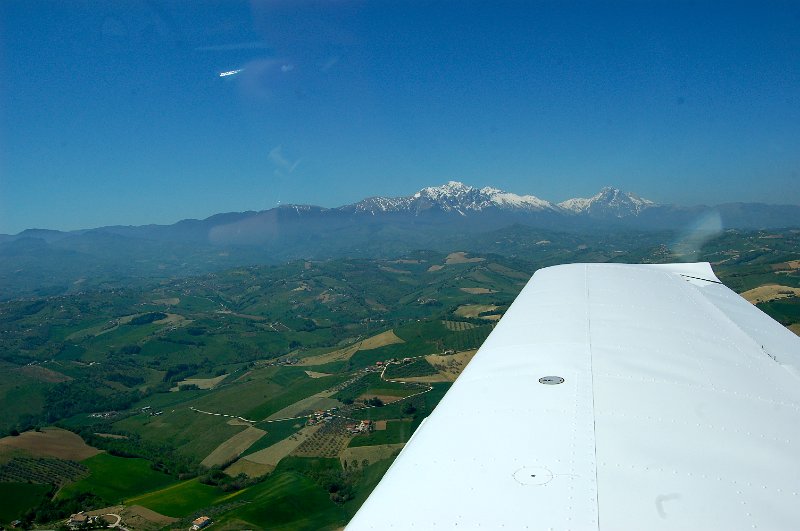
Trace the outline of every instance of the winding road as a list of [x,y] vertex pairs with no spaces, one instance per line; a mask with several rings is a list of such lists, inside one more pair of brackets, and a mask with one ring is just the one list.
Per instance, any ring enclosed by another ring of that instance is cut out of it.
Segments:
[[116,518],[116,522],[108,524],[108,528],[116,528],[122,531],[130,531],[121,525],[122,519],[120,515],[111,513],[101,515],[103,518],[108,517],[112,517]]

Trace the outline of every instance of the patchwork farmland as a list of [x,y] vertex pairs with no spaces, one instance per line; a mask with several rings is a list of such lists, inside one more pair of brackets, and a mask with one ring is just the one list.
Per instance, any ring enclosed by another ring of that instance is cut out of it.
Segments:
[[[337,529],[348,521],[425,417],[430,414],[495,326],[535,267],[523,259],[459,252],[450,254],[425,251],[390,260],[299,261],[272,267],[245,267],[199,277],[166,280],[147,287],[0,303],[0,318],[6,331],[0,337],[0,351],[14,354],[0,358],[0,427],[9,435],[0,439],[0,496],[14,506],[0,510],[0,525],[18,519],[53,528],[78,510],[117,513],[131,530],[189,526],[194,517],[211,516],[217,529]],[[791,247],[798,237],[789,231],[767,241],[754,234],[706,250],[722,278],[793,330],[800,330],[798,258],[779,246]],[[655,248],[636,252],[636,259],[664,260],[670,256]],[[777,248],[770,254],[747,254],[765,241]]]

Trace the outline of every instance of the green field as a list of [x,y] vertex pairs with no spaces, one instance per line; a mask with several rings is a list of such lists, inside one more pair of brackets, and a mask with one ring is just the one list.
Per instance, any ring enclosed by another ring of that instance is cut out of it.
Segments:
[[407,418],[411,418],[411,415],[403,413],[403,409],[408,402],[412,403],[417,411],[413,414],[416,425],[425,417],[430,414],[452,384],[448,383],[433,383],[431,391],[409,399],[380,407],[367,408],[355,410],[351,414],[352,417],[357,419],[380,420],[387,420]]
[[197,511],[236,497],[246,491],[240,491],[229,494],[224,493],[215,487],[202,484],[196,479],[185,481],[142,495],[129,498],[125,500],[126,505],[140,505],[162,514],[173,517],[180,518],[185,517]]
[[224,417],[203,414],[189,409],[184,404],[174,410],[165,410],[162,415],[152,417],[141,413],[118,422],[114,425],[119,429],[139,434],[145,439],[161,444],[168,444],[183,454],[193,457],[199,462],[215,449],[220,444],[245,428],[241,426],[233,426],[228,424],[228,419]]
[[348,514],[348,518],[351,518],[358,510],[381,479],[391,465],[394,459],[386,459],[369,464],[366,468],[362,468],[362,475],[359,482],[358,488],[353,499],[346,503],[344,507]]
[[370,397],[380,395],[385,395],[398,397],[402,397],[419,392],[420,388],[394,382],[381,381],[379,373],[375,372],[366,375],[349,385],[334,395],[332,397],[342,401],[354,400],[363,395]]
[[216,505],[245,502],[215,518],[217,524],[224,528],[225,524],[240,520],[255,528],[268,529],[332,529],[345,524],[347,514],[343,508],[330,500],[327,492],[301,472],[285,468],[276,470],[269,478],[262,482],[237,492],[225,493],[213,487],[201,484],[196,480],[185,481],[160,490],[125,500],[128,505],[137,504],[169,516],[183,518]]
[[263,419],[276,412],[284,408],[301,400],[331,387],[346,379],[347,375],[335,375],[314,379],[307,377],[303,380],[296,381],[279,393],[270,397],[270,400],[247,412],[247,418],[258,419]]
[[222,386],[213,392],[202,395],[189,404],[205,411],[221,412],[259,420],[264,417],[253,417],[249,414],[257,404],[269,403],[276,397],[281,395],[284,391],[284,387],[263,377],[262,371],[256,371],[255,375],[249,376],[247,380],[234,385]]
[[4,482],[0,484],[0,523],[7,523],[22,517],[29,507],[33,507],[45,498],[50,489],[49,485],[16,482],[10,483]]
[[270,378],[271,381],[283,387],[287,387],[293,384],[308,380],[309,378],[305,371],[305,367],[293,366],[283,366],[281,367],[271,367],[274,371]]
[[60,491],[58,496],[62,498],[71,496],[81,492],[88,492],[96,495],[113,504],[120,503],[123,499],[166,487],[176,482],[174,478],[151,469],[149,460],[137,458],[123,458],[101,453],[83,461],[83,464],[89,468],[90,472],[89,476],[65,487]]
[[37,381],[20,373],[16,365],[0,361],[0,402],[3,406],[0,410],[0,433],[5,434],[11,426],[15,425],[15,420],[26,415],[35,415],[41,410],[45,403],[44,397],[48,387],[46,383]]
[[227,513],[217,520],[221,526],[233,520],[242,520],[257,528],[273,530],[318,530],[337,529],[345,524],[348,516],[345,510],[331,501],[327,493],[317,484],[297,471],[277,472],[265,481],[244,491],[239,499],[246,500],[250,503]]
[[403,397],[418,393],[421,389],[414,387],[409,387],[405,386],[401,387],[388,387],[389,382],[381,382],[381,387],[370,387],[364,391],[364,395],[369,397],[374,396],[381,396],[383,395],[391,397]]
[[304,420],[299,420],[291,419],[286,421],[266,422],[262,422],[255,425],[256,427],[268,432],[258,440],[245,451],[242,455],[247,455],[268,447],[290,436],[304,426]]
[[[375,349],[356,352],[349,361],[349,367],[354,368],[367,367],[379,361],[384,361],[395,358],[400,360],[407,357],[416,357],[428,354],[440,353],[446,350],[467,350],[479,347],[491,331],[494,325],[483,322],[463,331],[454,331],[449,329],[439,319],[427,319],[412,322],[394,329],[395,334],[402,339],[405,343],[389,345]],[[387,377],[393,378],[403,376],[422,375],[435,373],[432,367],[426,368],[427,363],[423,360],[413,366],[408,373],[404,372],[403,366],[391,366],[387,371]],[[453,289],[453,300],[462,300],[465,293]],[[502,305],[511,301],[496,300],[495,304]]]
[[[343,525],[389,466],[390,460],[345,470],[323,448],[354,447],[405,442],[450,388],[451,383],[418,384],[384,381],[371,365],[393,359],[416,358],[405,363],[391,363],[383,375],[390,380],[435,374],[436,370],[420,355],[477,349],[495,326],[483,319],[455,316],[459,306],[482,304],[506,309],[533,272],[541,266],[578,261],[665,262],[677,258],[669,246],[676,235],[621,231],[598,236],[546,232],[518,226],[473,237],[469,247],[439,251],[418,251],[389,259],[334,259],[236,268],[189,278],[162,277],[156,282],[136,281],[114,290],[81,288],[77,293],[0,302],[0,434],[53,424],[76,430],[91,445],[127,459],[104,453],[84,461],[90,475],[66,478],[57,502],[89,492],[110,503],[124,499],[182,519],[209,510],[220,528],[323,529]],[[247,426],[225,415],[243,416],[268,433],[245,451],[245,456],[293,435],[306,419],[264,423],[268,415],[333,387],[340,404],[337,414],[352,419],[386,420],[388,429],[354,437],[322,428],[300,458],[286,457],[264,481],[227,493],[218,487],[178,479],[208,474],[200,460]],[[800,231],[785,230],[765,238],[762,231],[727,231],[691,257],[719,263],[714,269],[724,282],[739,292],[768,283],[800,287],[800,270],[790,264],[799,257]],[[404,342],[355,352],[352,357],[313,367],[297,365],[298,360],[344,348],[391,329]],[[0,504],[9,516],[39,504],[45,485],[19,487],[0,486]],[[800,297],[762,303],[759,307],[786,325],[800,322]],[[229,374],[214,389],[169,391],[186,377],[209,378]],[[118,324],[121,318],[155,312],[174,314],[164,323]],[[331,497],[326,480],[346,475],[348,496]],[[444,264],[450,251],[469,251],[479,262]],[[42,479],[43,462],[5,480]],[[363,397],[384,396],[388,406],[364,408]],[[306,370],[330,374],[319,378],[308,377]],[[390,398],[414,395],[392,404]],[[495,253],[479,256],[477,249]],[[190,407],[220,415],[199,413]]]
[[420,358],[401,364],[393,364],[388,367],[383,376],[388,379],[401,379],[407,377],[424,376],[436,374],[437,370],[427,362],[426,358]]
[[414,426],[411,420],[396,420],[387,422],[386,430],[373,431],[368,434],[363,434],[357,435],[349,442],[349,447],[355,447],[385,444],[402,443],[407,442],[413,433]]

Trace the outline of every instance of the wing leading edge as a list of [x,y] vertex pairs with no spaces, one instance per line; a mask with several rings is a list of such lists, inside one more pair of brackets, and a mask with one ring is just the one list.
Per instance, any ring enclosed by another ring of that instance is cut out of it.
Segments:
[[800,526],[800,339],[720,283],[707,263],[654,265],[575,264],[539,269],[433,413],[425,420],[349,525],[347,530],[374,529],[790,529]]

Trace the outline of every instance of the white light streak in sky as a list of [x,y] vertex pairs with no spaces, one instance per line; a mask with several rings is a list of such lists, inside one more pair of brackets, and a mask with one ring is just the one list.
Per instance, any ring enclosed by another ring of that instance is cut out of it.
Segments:
[[245,69],[237,69],[235,70],[227,71],[219,73],[219,77],[225,77],[235,75],[243,71]]

